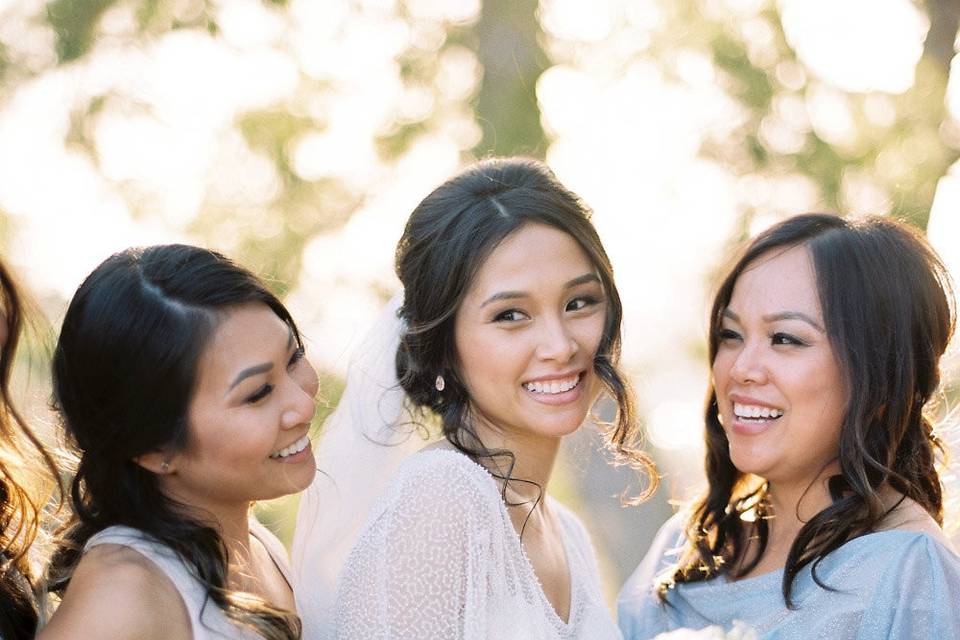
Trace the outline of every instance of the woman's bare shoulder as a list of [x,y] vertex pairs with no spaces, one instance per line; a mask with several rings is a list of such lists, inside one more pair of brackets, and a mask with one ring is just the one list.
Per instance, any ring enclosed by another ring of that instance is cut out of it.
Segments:
[[151,639],[191,640],[192,632],[187,609],[177,589],[157,565],[133,549],[118,544],[101,544],[88,550],[76,568],[62,602],[48,624],[37,636],[38,640],[83,639],[110,640]]

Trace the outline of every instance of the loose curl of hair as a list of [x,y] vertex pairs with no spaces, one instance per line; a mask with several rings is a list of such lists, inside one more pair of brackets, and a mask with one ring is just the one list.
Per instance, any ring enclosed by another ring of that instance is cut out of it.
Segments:
[[[584,251],[599,275],[607,301],[605,324],[592,367],[618,408],[617,416],[606,435],[616,459],[646,474],[647,484],[637,501],[645,499],[656,489],[658,477],[650,457],[633,446],[637,436],[637,423],[630,385],[618,367],[621,344],[622,307],[610,261],[591,222],[590,209],[540,162],[525,158],[488,159],[471,166],[434,190],[412,212],[396,250],[395,270],[404,287],[404,302],[398,313],[406,322],[396,357],[397,377],[415,409],[431,411],[439,417],[443,435],[454,447],[474,460],[504,458],[508,463],[504,474],[491,473],[507,482],[529,482],[511,477],[515,459],[510,451],[486,449],[471,424],[470,395],[461,375],[454,337],[454,318],[469,288],[485,260],[504,239],[527,224],[544,224],[570,235]],[[435,389],[435,380],[441,373],[446,383],[442,393]]]
[[[944,449],[923,409],[940,384],[939,361],[954,333],[956,312],[950,277],[941,261],[919,233],[905,224],[878,216],[853,221],[825,213],[795,216],[761,233],[750,244],[719,287],[710,315],[709,358],[712,363],[718,350],[721,321],[739,276],[764,255],[798,246],[806,247],[811,258],[828,338],[838,361],[846,397],[838,454],[840,473],[827,479],[832,503],[804,524],[792,544],[783,570],[782,593],[786,605],[792,609],[791,591],[797,574],[811,562],[812,577],[821,588],[832,589],[817,577],[817,566],[827,555],[851,539],[876,531],[890,511],[881,500],[880,489],[887,485],[922,506],[938,524],[942,524],[943,495],[936,464]],[[725,573],[735,578],[744,576],[757,565],[767,545],[769,530],[764,517],[746,524],[741,516],[757,508],[763,517],[767,485],[740,471],[732,464],[724,431],[719,419],[716,390],[710,387],[706,407],[706,473],[709,484],[706,495],[694,504],[686,526],[687,545],[676,568],[658,587],[662,599],[673,584],[708,580]],[[759,549],[749,562],[745,557],[748,528],[755,525]]]
[[59,474],[54,460],[16,408],[10,394],[10,380],[15,356],[24,324],[24,301],[12,275],[4,264],[0,261],[0,295],[2,299],[2,316],[6,337],[0,348],[0,449],[0,637],[15,640],[33,638],[37,630],[39,612],[35,593],[37,585],[27,554],[41,530],[41,516],[44,505],[18,479],[17,472],[28,465],[27,459],[38,459],[54,485],[59,481]]
[[288,640],[300,637],[300,620],[294,613],[279,609],[252,595],[227,589],[229,559],[227,547],[216,529],[195,519],[189,507],[166,496],[156,475],[133,461],[138,455],[157,450],[180,451],[188,444],[188,408],[197,384],[198,360],[226,312],[237,306],[254,302],[265,304],[288,325],[300,345],[300,335],[288,311],[256,276],[215,251],[182,245],[167,245],[123,251],[108,258],[87,277],[69,305],[55,353],[53,366],[54,408],[61,414],[64,430],[80,459],[70,492],[73,515],[63,532],[49,569],[50,590],[64,591],[89,537],[112,525],[130,526],[146,533],[176,552],[206,588],[207,596],[231,620],[271,640]]

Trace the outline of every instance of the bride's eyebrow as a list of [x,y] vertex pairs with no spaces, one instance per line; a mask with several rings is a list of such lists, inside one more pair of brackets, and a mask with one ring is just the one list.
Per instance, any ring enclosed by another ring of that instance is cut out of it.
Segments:
[[[508,300],[529,297],[529,293],[521,291],[501,291],[493,294],[484,301],[480,306],[480,309],[496,301]],[[600,283],[599,277],[594,273],[588,273],[577,277],[569,281],[563,285],[563,289],[570,289],[580,285],[592,282]]]
[[564,284],[563,289],[569,289],[585,284],[593,282],[598,284],[602,284],[596,273],[587,273],[571,280]]

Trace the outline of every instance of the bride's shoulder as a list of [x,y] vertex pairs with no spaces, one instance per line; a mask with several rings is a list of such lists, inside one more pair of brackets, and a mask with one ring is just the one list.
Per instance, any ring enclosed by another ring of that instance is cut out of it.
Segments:
[[431,448],[412,455],[400,465],[391,481],[385,496],[387,503],[408,503],[413,502],[431,505],[435,509],[443,508],[456,510],[485,511],[498,510],[502,502],[495,482],[487,470],[459,451],[443,448]]

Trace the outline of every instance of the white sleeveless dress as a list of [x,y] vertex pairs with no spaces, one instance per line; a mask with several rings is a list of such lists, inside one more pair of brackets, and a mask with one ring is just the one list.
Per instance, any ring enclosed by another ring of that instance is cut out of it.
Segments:
[[[187,609],[194,640],[263,640],[260,636],[238,626],[231,622],[218,606],[208,598],[205,588],[194,576],[182,559],[170,548],[137,529],[124,526],[112,526],[99,532],[90,538],[84,547],[84,552],[100,544],[115,544],[133,549],[154,563],[173,584],[180,595]],[[250,520],[250,533],[262,543],[288,583],[292,582],[285,551],[279,540],[254,518]]]

